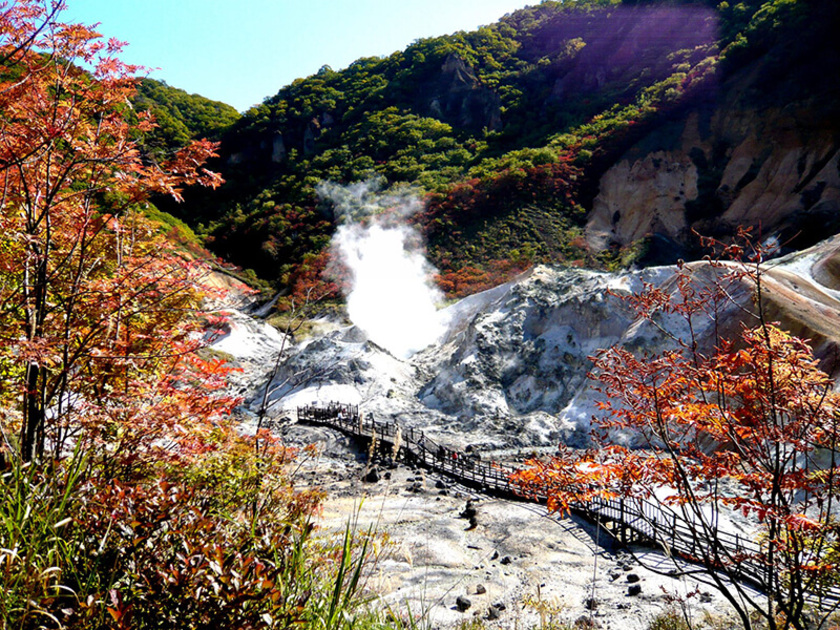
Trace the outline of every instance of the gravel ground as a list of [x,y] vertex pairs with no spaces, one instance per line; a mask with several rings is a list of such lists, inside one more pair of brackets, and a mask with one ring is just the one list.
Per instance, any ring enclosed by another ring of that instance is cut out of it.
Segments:
[[[429,628],[453,628],[478,616],[491,628],[531,628],[553,621],[584,624],[591,618],[597,627],[627,630],[646,629],[652,619],[672,606],[671,601],[699,589],[688,601],[694,619],[725,614],[725,604],[720,595],[690,579],[669,577],[644,568],[628,551],[612,547],[606,534],[599,537],[596,527],[576,517],[558,518],[539,505],[480,496],[438,475],[404,466],[381,469],[379,482],[363,482],[366,455],[358,451],[349,439],[332,430],[291,425],[284,432],[287,441],[320,444],[323,455],[303,463],[298,473],[298,485],[323,488],[329,493],[319,525],[324,535],[343,531],[349,519],[355,519],[358,530],[374,529],[383,540],[370,564],[365,586],[377,607],[394,610],[397,615],[420,614]],[[663,554],[637,547],[636,557],[666,573],[672,566]]]

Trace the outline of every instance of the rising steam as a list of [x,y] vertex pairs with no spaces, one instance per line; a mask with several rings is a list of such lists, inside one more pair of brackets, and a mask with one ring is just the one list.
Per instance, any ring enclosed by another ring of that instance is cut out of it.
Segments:
[[374,341],[398,357],[405,358],[436,341],[445,331],[445,322],[435,306],[443,297],[431,282],[435,270],[426,260],[422,240],[416,230],[404,220],[420,208],[417,198],[408,192],[388,195],[379,195],[375,184],[367,183],[344,187],[329,183],[319,186],[318,194],[333,201],[342,222],[333,239],[333,244],[352,274],[351,287],[347,296],[348,317]]

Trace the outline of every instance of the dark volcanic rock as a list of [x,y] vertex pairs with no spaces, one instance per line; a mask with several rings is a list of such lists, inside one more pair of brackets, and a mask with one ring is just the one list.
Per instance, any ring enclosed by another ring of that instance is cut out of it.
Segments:
[[461,612],[465,612],[467,610],[472,606],[472,602],[467,598],[463,596],[458,596],[456,600],[456,605],[457,609]]

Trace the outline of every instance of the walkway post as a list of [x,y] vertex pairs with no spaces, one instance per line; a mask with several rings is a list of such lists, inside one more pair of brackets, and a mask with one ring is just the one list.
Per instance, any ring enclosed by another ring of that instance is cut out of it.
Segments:
[[620,538],[622,545],[627,545],[627,530],[625,514],[625,499],[622,495],[619,500],[619,509],[620,533]]

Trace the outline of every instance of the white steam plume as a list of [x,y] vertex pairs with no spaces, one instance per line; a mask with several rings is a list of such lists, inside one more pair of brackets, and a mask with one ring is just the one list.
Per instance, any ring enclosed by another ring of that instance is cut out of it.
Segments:
[[352,273],[352,285],[347,296],[348,316],[370,339],[398,357],[405,358],[438,340],[445,330],[446,322],[435,306],[443,297],[431,281],[435,270],[426,260],[422,240],[416,230],[404,221],[421,207],[416,196],[406,193],[379,196],[373,183],[343,187],[333,184],[321,184],[319,194],[332,200],[344,222],[338,229],[333,239],[333,244]]

